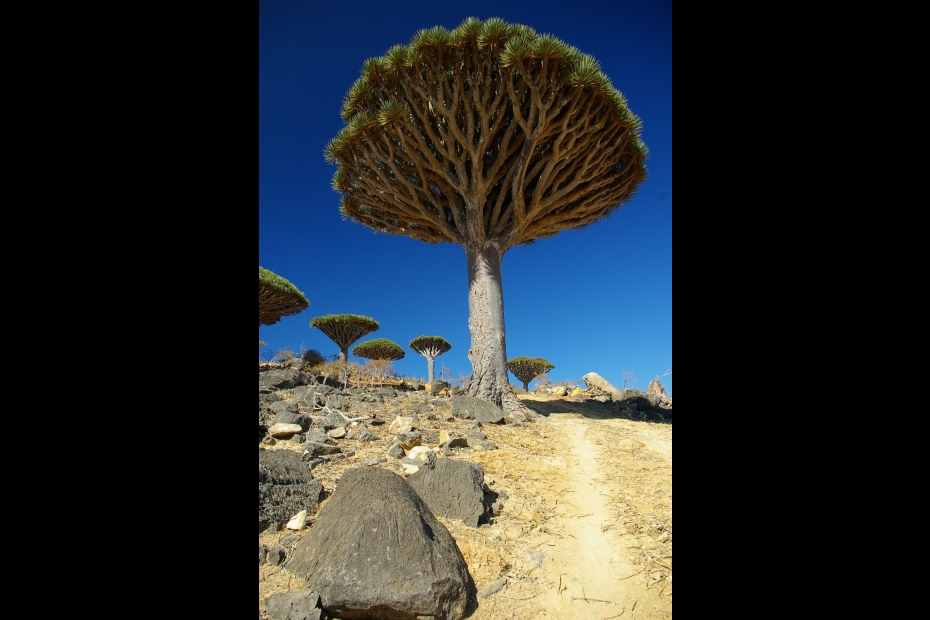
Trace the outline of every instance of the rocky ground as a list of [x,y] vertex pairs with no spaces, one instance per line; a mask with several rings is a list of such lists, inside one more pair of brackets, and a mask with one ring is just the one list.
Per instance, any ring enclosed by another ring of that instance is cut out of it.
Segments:
[[[438,517],[455,539],[479,592],[478,606],[468,617],[472,620],[511,619],[605,620],[611,618],[667,619],[672,613],[671,413],[642,416],[644,407],[635,412],[596,393],[566,398],[551,395],[523,394],[520,399],[545,419],[519,424],[484,424],[478,430],[473,422],[452,416],[451,397],[420,390],[396,390],[396,397],[368,396],[365,403],[344,412],[350,417],[370,417],[346,428],[357,438],[365,428],[380,440],[336,439],[343,453],[313,460],[313,476],[323,483],[323,507],[348,467],[383,467],[406,477],[403,461],[387,454],[394,437],[387,429],[396,416],[414,415],[425,445],[436,446],[440,436],[479,438],[477,430],[487,437],[465,446],[439,452],[440,458],[460,459],[483,465],[487,485],[499,503],[491,522],[470,528],[461,521]],[[283,560],[259,564],[259,612],[268,619],[265,600],[274,593],[307,591],[308,587],[285,569]],[[309,515],[304,530],[270,529],[259,533],[259,543],[287,554],[313,526],[315,515]],[[263,444],[265,450],[294,450],[309,460],[303,445],[292,439]],[[281,389],[273,397],[285,403],[294,398],[295,390]]]

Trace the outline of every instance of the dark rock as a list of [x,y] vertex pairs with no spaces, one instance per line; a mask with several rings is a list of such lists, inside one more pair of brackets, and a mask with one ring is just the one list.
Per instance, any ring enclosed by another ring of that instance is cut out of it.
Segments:
[[275,416],[275,422],[281,422],[280,417],[281,416],[287,413],[297,413],[297,403],[292,401],[288,402],[282,401],[278,401],[271,404],[268,408]]
[[322,609],[344,620],[371,618],[410,620],[425,616],[433,620],[461,620],[475,591],[474,584],[460,552],[448,530],[438,521],[421,498],[401,476],[380,467],[350,468],[339,480],[333,495],[319,514],[312,529],[297,544],[286,565],[287,572],[303,579],[312,590],[320,594]]
[[396,391],[392,388],[385,387],[381,387],[376,390],[376,394],[377,394],[383,397],[396,397]]
[[266,559],[268,550],[266,545],[259,543],[259,564],[264,563]]
[[319,595],[314,592],[278,592],[265,599],[266,608],[271,620],[320,620],[322,611],[318,606],[320,601]]
[[286,550],[281,545],[275,545],[267,548],[267,562],[273,565],[281,564],[285,560],[286,554]]
[[297,413],[294,411],[286,410],[283,412],[276,415],[275,420],[276,423],[296,424],[300,426],[303,432],[307,432],[311,428],[313,421],[309,415]]
[[407,482],[427,504],[434,515],[461,520],[468,526],[477,527],[480,521],[485,520],[484,490],[484,471],[481,465],[464,461],[445,459],[438,459],[432,468],[422,468],[407,478]]
[[295,369],[288,370],[280,369],[273,369],[259,373],[259,389],[269,389],[273,391],[286,389],[308,384],[312,382],[312,377],[308,374]]
[[342,449],[338,446],[308,441],[303,444],[305,452],[304,454],[308,454],[312,457],[342,453]]
[[312,471],[315,467],[325,462],[322,458],[318,457],[314,457],[309,454],[304,454],[301,459],[306,462],[308,466],[308,469]]
[[429,393],[434,395],[437,394],[444,389],[447,389],[451,387],[449,383],[441,380],[435,380],[430,386]]
[[261,443],[267,445],[272,446],[276,444],[276,440],[273,437],[269,436],[265,436],[261,438]]
[[403,458],[406,454],[406,453],[399,443],[396,442],[388,449],[387,454],[390,456],[397,458]]
[[346,410],[349,401],[345,395],[338,393],[330,393],[326,399],[326,407],[333,409]]
[[297,454],[289,450],[263,450],[259,449],[259,532],[269,527],[276,530],[302,510],[306,510],[309,517],[317,512],[322,491],[322,483],[312,477],[312,473]]
[[323,444],[334,445],[337,443],[326,434],[316,430],[312,430],[307,433],[306,441],[313,442]]
[[479,439],[486,439],[487,435],[482,431],[475,429],[469,429],[471,430],[466,430],[465,434],[470,437],[473,437]]
[[486,450],[496,450],[498,446],[495,442],[488,440],[476,439],[472,439],[471,443],[480,447]]
[[452,415],[456,417],[475,420],[485,423],[501,423],[504,419],[503,411],[498,407],[486,401],[477,398],[461,395],[454,395],[451,397],[452,405]]
[[358,437],[358,441],[365,442],[373,441],[382,439],[381,437],[372,433],[366,429],[365,429],[360,432]]

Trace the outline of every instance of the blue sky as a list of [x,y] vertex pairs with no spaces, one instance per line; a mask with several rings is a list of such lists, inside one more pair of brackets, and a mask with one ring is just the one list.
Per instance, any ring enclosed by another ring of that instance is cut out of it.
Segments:
[[[325,162],[322,150],[344,125],[339,113],[345,93],[360,74],[363,60],[384,54],[393,44],[408,44],[417,30],[438,25],[453,29],[467,17],[499,17],[553,35],[598,59],[603,70],[643,122],[642,138],[649,150],[648,177],[633,199],[600,223],[508,250],[502,262],[507,357],[543,357],[556,366],[548,375],[553,382],[577,380],[594,371],[619,388],[627,371],[637,380],[627,386],[645,390],[650,380],[672,368],[672,267],[671,0],[549,2],[428,2],[414,0],[399,4],[362,1],[327,2],[260,0],[259,13],[259,265],[289,280],[308,297],[311,307],[272,326],[259,326],[259,337],[272,349],[315,349],[327,356],[338,352],[336,344],[308,322],[325,314],[353,314],[373,317],[382,327],[349,347],[373,338],[388,338],[406,349],[406,357],[393,363],[399,374],[426,379],[427,359],[409,349],[409,340],[422,335],[442,335],[453,347],[436,359],[436,373],[446,366],[455,378],[470,373],[466,261],[463,248],[452,244],[426,244],[401,235],[386,235],[340,218],[339,195],[329,186],[336,167]],[[672,374],[660,379],[672,395]]]

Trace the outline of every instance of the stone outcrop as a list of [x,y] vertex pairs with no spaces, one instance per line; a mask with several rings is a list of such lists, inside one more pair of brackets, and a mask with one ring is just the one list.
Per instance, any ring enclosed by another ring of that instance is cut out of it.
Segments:
[[296,546],[285,565],[288,572],[302,579],[313,592],[320,593],[322,609],[344,620],[361,619],[417,620],[424,617],[433,620],[458,620],[464,617],[469,604],[476,595],[474,583],[454,539],[412,487],[399,475],[377,466],[349,469],[341,477],[331,498],[320,511],[313,527]]
[[486,401],[476,398],[463,395],[451,395],[452,409],[452,415],[459,418],[470,419],[483,423],[502,423],[504,419],[503,411],[498,407]]
[[485,521],[486,508],[483,503],[484,495],[483,489],[484,471],[482,465],[464,461],[457,461],[444,458],[437,460],[432,467],[423,467],[407,478],[407,482],[427,504],[434,515],[446,518],[459,519],[469,526],[477,527],[480,521]]
[[267,450],[259,449],[259,532],[269,528],[280,529],[300,512],[306,510],[309,515],[315,514],[319,508],[319,501],[322,490],[322,483],[314,478],[297,453],[287,450]]
[[610,395],[613,401],[620,401],[623,397],[623,392],[619,390],[596,373],[591,372],[583,376],[583,380],[587,386],[596,388]]

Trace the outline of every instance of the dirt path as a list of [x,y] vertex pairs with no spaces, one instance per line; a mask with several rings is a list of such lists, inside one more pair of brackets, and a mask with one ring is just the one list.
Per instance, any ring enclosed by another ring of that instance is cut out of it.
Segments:
[[[496,568],[509,579],[506,588],[484,599],[470,620],[512,619],[599,620],[612,617],[665,619],[671,615],[671,426],[608,417],[552,412],[536,429],[535,437],[514,437],[509,446],[503,436],[501,451],[515,451],[497,462],[490,452],[481,459],[493,482],[509,496],[498,522],[485,529],[492,542],[499,531],[503,548],[499,550],[500,563],[489,562],[490,574],[481,572],[485,565],[472,570],[479,588],[488,586]],[[513,475],[499,465],[515,461],[524,463],[519,474]]]

